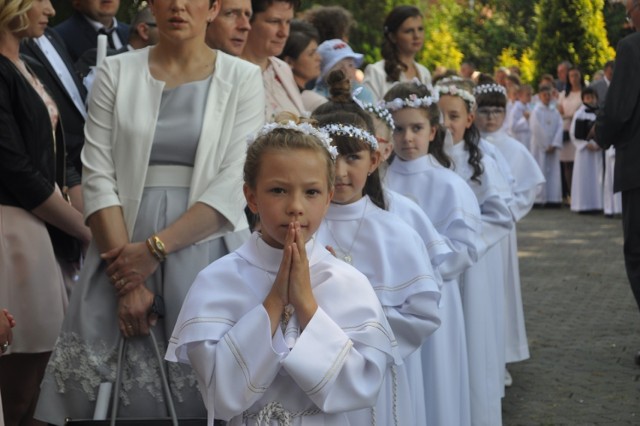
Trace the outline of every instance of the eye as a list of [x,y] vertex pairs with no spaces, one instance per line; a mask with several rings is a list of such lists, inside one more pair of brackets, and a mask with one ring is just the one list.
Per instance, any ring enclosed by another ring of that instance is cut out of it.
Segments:
[[346,160],[349,162],[352,162],[357,161],[361,158],[359,154],[357,154],[353,153],[355,154],[350,154],[346,156]]
[[307,195],[312,196],[316,196],[321,194],[321,191],[317,189],[310,189],[306,191]]
[[270,188],[268,192],[276,194],[283,194],[286,192],[283,188],[279,187]]
[[423,126],[421,125],[413,125],[412,127],[412,131],[416,133],[421,131],[423,128]]
[[405,130],[402,127],[397,125],[397,122],[393,130],[393,134],[400,134]]

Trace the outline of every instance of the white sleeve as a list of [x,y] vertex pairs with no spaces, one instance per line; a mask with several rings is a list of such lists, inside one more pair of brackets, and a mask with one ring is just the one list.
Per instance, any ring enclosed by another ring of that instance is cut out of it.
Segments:
[[262,397],[273,381],[280,369],[280,363],[287,351],[281,331],[271,338],[270,320],[263,306],[258,305],[241,318],[219,341],[206,340],[188,344],[187,351],[189,362],[195,371],[203,398],[210,418],[230,419],[246,410]]
[[322,310],[319,306],[316,312],[301,334],[292,350],[282,363],[284,368],[298,385],[321,411],[332,413],[352,410],[371,406],[376,403],[377,396],[387,369],[387,355],[376,349],[353,340]]

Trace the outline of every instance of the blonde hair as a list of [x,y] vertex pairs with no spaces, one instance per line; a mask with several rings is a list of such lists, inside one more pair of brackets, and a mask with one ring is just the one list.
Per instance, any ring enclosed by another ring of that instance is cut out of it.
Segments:
[[[316,152],[325,159],[326,165],[328,189],[333,189],[335,173],[335,163],[330,153],[320,140],[316,136],[304,133],[295,129],[277,128],[259,137],[248,147],[243,172],[245,184],[252,189],[256,189],[257,179],[260,172],[261,162],[264,153],[271,151],[289,151],[299,149],[308,150]],[[314,124],[314,121],[302,119],[291,113],[281,113],[276,116],[274,122],[283,124],[292,121],[298,124],[304,122]]]
[[27,13],[31,8],[34,0],[0,0],[0,31],[6,31],[15,32],[23,30],[27,28],[29,24]]

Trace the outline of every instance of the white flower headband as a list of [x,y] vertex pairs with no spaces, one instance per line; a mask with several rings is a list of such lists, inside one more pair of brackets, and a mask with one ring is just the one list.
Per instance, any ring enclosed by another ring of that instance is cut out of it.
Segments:
[[506,89],[502,85],[498,85],[498,84],[493,83],[491,84],[485,84],[477,86],[474,90],[474,93],[476,96],[481,94],[492,93],[492,92],[501,94],[506,97],[507,95]]
[[357,97],[362,91],[364,87],[357,87],[352,93],[352,99],[359,107],[368,112],[373,113],[377,117],[386,123],[391,130],[395,130],[395,124],[391,114],[389,110],[385,108],[385,105],[383,101],[376,103],[378,104],[368,103],[364,103]]
[[440,95],[447,95],[460,97],[463,100],[469,105],[471,109],[474,107],[476,101],[474,96],[468,91],[464,89],[458,87],[454,85],[439,84],[435,86],[437,90]]
[[378,150],[378,143],[376,139],[373,135],[367,131],[355,126],[339,124],[330,124],[324,126],[320,128],[320,130],[329,134],[346,136],[359,139],[367,143],[371,146],[373,150]]
[[396,129],[395,128],[395,123],[393,119],[392,115],[389,109],[385,108],[384,102],[380,102],[377,104],[372,104],[370,103],[364,104],[363,109],[373,114],[381,120],[385,122],[388,127],[392,130]]
[[315,127],[308,123],[304,122],[298,124],[291,120],[290,120],[285,123],[270,123],[266,124],[254,135],[247,138],[248,145],[252,144],[259,138],[268,134],[277,129],[285,129],[297,131],[304,134],[312,136],[318,139],[323,147],[327,149],[332,159],[335,160],[338,155],[338,151],[336,147],[331,145],[332,140],[330,136],[324,131]]
[[439,100],[439,96],[438,92],[434,91],[432,95],[419,98],[416,94],[412,94],[407,98],[403,99],[399,98],[396,98],[391,101],[385,103],[383,107],[390,111],[396,111],[405,108],[415,108],[428,107],[438,102]]

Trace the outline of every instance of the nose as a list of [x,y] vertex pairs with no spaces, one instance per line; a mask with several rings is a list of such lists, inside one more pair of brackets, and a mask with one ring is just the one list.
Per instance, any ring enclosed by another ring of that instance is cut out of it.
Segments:
[[290,27],[290,26],[289,22],[281,22],[278,29],[278,36],[284,38],[288,38]]
[[56,13],[54,8],[51,2],[49,1],[47,1],[45,11],[45,15],[49,17],[54,17]]
[[237,22],[237,26],[238,30],[245,31],[251,31],[250,18],[243,14],[238,18]]
[[170,5],[170,10],[175,11],[180,10],[184,10],[185,6],[185,0],[171,0]]
[[302,198],[302,195],[292,194],[290,201],[287,207],[287,214],[294,220],[298,220],[304,213]]
[[335,163],[335,171],[336,177],[341,177],[346,176],[346,169],[347,171],[346,163],[345,159],[340,156],[338,156]]

